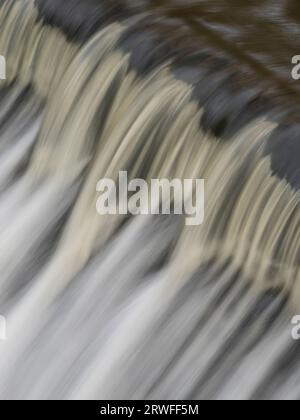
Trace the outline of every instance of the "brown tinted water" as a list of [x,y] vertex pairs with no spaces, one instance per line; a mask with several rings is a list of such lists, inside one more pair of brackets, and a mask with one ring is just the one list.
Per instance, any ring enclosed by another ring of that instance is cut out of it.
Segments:
[[234,65],[239,69],[241,76],[245,83],[250,79],[253,84],[258,84],[263,80],[265,93],[270,94],[280,101],[292,100],[299,104],[300,83],[292,79],[291,72],[293,66],[291,62],[292,57],[300,53],[300,9],[299,2],[292,0],[263,0],[259,1],[251,0],[244,4],[236,0],[192,1],[153,1],[148,2],[148,7],[151,11],[155,10],[160,16],[166,16],[167,20],[162,21],[161,30],[184,49],[195,48],[200,44],[211,45],[215,55],[228,56],[235,60]]

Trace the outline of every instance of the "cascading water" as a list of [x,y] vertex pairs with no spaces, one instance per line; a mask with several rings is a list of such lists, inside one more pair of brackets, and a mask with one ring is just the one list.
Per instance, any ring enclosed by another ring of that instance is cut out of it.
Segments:
[[[231,94],[242,106],[237,111],[230,100],[219,99],[217,91],[227,88],[232,76],[221,59],[212,64],[205,48],[183,60],[156,39],[149,24],[149,40],[136,40],[133,29],[147,21],[149,12],[139,13],[137,4],[123,19],[114,19],[114,11],[81,39],[71,39],[74,34],[52,16],[51,25],[40,16],[52,2],[24,0],[0,2],[0,54],[6,57],[7,79],[0,87],[0,311],[7,318],[7,340],[0,342],[0,398],[190,399],[296,398],[300,396],[298,346],[291,338],[291,316],[299,307],[299,275],[300,197],[296,187],[297,176],[281,175],[277,160],[283,147],[280,135],[282,111],[262,106],[257,91],[247,87]],[[99,216],[96,211],[96,184],[103,177],[117,179],[120,171],[127,171],[131,178],[205,179],[205,220],[202,226],[185,226],[182,216]]]

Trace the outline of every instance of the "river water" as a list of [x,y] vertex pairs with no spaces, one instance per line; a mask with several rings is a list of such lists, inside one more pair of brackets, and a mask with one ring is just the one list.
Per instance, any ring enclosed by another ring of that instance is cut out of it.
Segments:
[[[0,341],[0,398],[43,399],[153,399],[298,399],[300,395],[298,345],[291,338],[291,319],[299,310],[299,274],[300,199],[298,103],[300,84],[291,78],[291,57],[300,52],[297,39],[300,15],[296,2],[250,1],[244,7],[234,0],[170,2],[145,1],[117,2],[113,7],[110,2],[64,0],[64,4],[55,0],[0,1],[0,54],[6,57],[7,79],[0,84],[0,312],[6,319],[7,339]],[[117,179],[119,171],[127,171],[130,178],[205,179],[205,220],[202,226],[185,226],[184,216],[98,216],[96,209],[96,184],[102,177]]]

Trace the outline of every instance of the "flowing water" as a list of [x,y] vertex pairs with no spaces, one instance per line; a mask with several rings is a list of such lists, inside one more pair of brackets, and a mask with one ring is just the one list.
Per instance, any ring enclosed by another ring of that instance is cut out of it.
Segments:
[[[202,38],[197,51],[186,49],[184,57],[156,39],[157,32],[165,39],[156,3],[140,12],[141,2],[130,2],[132,7],[122,20],[113,9],[108,17],[100,10],[101,20],[77,39],[71,29],[78,14],[69,15],[70,27],[55,19],[43,21],[40,15],[56,1],[5,0],[0,2],[0,54],[7,58],[7,79],[0,87],[0,312],[7,320],[7,340],[0,342],[0,398],[184,399],[300,398],[300,370],[298,344],[291,339],[291,317],[299,310],[300,274],[299,266],[300,208],[297,134],[299,125],[294,120],[298,91],[284,75],[279,63],[254,84],[235,85],[236,70],[229,65],[228,58],[209,58],[215,45],[208,48]],[[205,179],[205,220],[202,226],[185,226],[184,216],[99,216],[96,211],[96,185],[100,178],[116,178],[124,169],[132,178]],[[268,74],[278,87],[264,98],[260,91]],[[246,57],[248,65],[260,69],[266,63],[255,53]],[[149,38],[137,38],[135,30],[148,23]],[[287,108],[271,107],[272,99],[281,96]],[[177,2],[171,10],[176,23]],[[212,10],[203,9],[203,16],[212,16]],[[216,14],[222,2],[214,1]],[[218,28],[224,29],[226,22],[218,22]],[[208,8],[207,1],[195,5]],[[289,111],[293,117],[288,125]]]

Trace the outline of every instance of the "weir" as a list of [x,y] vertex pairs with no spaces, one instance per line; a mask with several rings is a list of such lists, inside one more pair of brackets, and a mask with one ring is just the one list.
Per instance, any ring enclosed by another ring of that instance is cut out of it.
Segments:
[[[219,21],[226,3],[217,1],[216,22],[210,21],[214,15],[208,2],[188,7],[178,16],[183,4],[159,6],[158,2],[118,1],[114,7],[109,1],[5,0],[0,5],[0,50],[6,58],[6,80],[0,84],[0,313],[6,317],[8,340],[0,342],[0,398],[131,399],[188,399],[299,398],[299,347],[291,337],[293,315],[300,310],[299,238],[300,234],[298,84],[289,79],[292,53],[286,68],[281,56],[288,39],[282,29],[277,55],[263,54],[251,49],[251,37],[242,37],[251,50],[241,54],[239,44],[232,41],[238,23]],[[205,179],[205,222],[200,226],[187,226],[184,222],[185,215],[151,215],[144,217],[121,214],[99,216],[96,210],[98,181],[107,178],[117,182],[120,171],[128,171],[128,180],[141,179],[150,184],[153,179]],[[225,24],[234,29],[228,39],[220,33]]]

